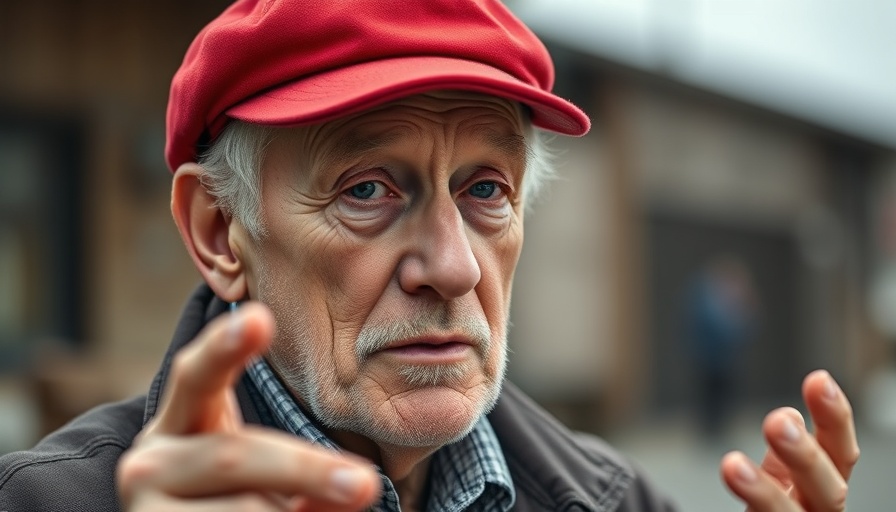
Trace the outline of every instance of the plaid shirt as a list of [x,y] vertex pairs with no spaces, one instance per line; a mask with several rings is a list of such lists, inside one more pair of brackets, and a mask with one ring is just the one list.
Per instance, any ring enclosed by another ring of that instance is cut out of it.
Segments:
[[[433,512],[456,512],[465,511],[488,512],[505,512],[511,508],[515,499],[514,486],[497,438],[487,419],[483,416],[468,436],[455,443],[444,446],[433,455],[430,470],[430,493],[426,509]],[[259,358],[247,367],[248,376],[260,393],[260,397],[275,416],[267,419],[281,428],[318,445],[339,451],[339,447],[313,424],[275,375],[265,360]],[[383,495],[373,509],[378,512],[400,512],[400,507],[398,495],[390,479],[378,467],[383,485]]]

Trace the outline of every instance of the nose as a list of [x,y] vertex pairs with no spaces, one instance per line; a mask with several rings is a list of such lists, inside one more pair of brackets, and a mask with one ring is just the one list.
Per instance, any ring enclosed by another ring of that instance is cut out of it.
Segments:
[[413,225],[409,239],[410,247],[400,263],[398,271],[398,279],[403,291],[413,294],[434,294],[440,298],[446,300],[463,296],[474,288],[481,278],[480,268],[473,251],[463,218],[454,201],[447,198],[445,200],[435,201],[422,210],[418,219]]

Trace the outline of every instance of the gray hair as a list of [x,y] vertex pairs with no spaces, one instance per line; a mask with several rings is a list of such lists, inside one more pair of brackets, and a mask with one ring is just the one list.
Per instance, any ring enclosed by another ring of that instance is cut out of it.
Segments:
[[[216,199],[216,205],[241,223],[250,235],[257,240],[267,234],[261,218],[261,170],[266,147],[273,139],[278,128],[232,120],[208,149],[199,158],[199,164],[203,168],[202,183]],[[549,146],[549,133],[530,125],[526,135],[527,143],[526,169],[523,182],[523,198],[527,212],[546,183],[554,177],[554,155]]]

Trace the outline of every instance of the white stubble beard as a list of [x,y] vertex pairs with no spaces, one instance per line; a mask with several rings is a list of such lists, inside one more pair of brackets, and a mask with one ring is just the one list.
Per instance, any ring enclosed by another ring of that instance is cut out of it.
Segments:
[[[506,371],[507,359],[506,333],[496,349],[500,351],[494,373],[486,372],[485,389],[470,404],[471,412],[465,426],[450,432],[401,428],[396,422],[388,425],[377,421],[371,404],[355,379],[346,385],[340,382],[331,363],[310,350],[305,344],[333,334],[313,331],[305,312],[297,311],[294,305],[277,297],[289,297],[286,293],[280,294],[266,271],[259,274],[259,299],[271,308],[277,322],[276,336],[269,353],[269,359],[275,371],[318,421],[328,428],[357,433],[379,444],[409,447],[440,446],[454,442],[466,436],[481,418],[493,408],[499,398]],[[447,315],[441,310],[398,324],[362,327],[355,344],[359,371],[370,354],[383,347],[393,340],[413,336],[430,328],[443,326]],[[476,360],[467,360],[459,363],[440,365],[406,365],[397,370],[408,386],[415,389],[460,383],[475,370]],[[484,320],[474,319],[468,321],[452,322],[451,328],[460,330],[477,341],[478,361],[485,366],[491,345],[490,331]]]

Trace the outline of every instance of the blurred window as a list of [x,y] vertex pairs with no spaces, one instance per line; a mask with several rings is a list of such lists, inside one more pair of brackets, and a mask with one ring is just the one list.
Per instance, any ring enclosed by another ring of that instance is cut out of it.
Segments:
[[0,108],[0,372],[14,371],[25,365],[32,350],[46,342],[77,345],[83,337],[81,259],[82,250],[81,217],[83,166],[82,131],[78,123],[68,119],[8,112]]

